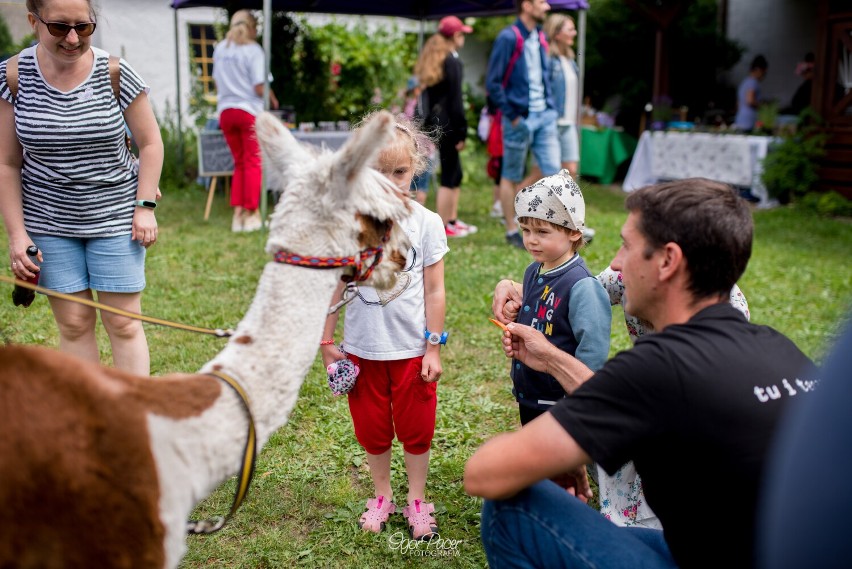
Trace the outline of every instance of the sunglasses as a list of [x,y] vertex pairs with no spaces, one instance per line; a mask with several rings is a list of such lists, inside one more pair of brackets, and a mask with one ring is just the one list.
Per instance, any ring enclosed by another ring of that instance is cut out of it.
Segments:
[[81,37],[88,37],[94,33],[96,26],[96,22],[89,22],[74,24],[74,25],[62,22],[45,22],[38,14],[31,12],[31,14],[47,27],[48,32],[53,36],[58,37],[64,37],[68,35],[72,29]]

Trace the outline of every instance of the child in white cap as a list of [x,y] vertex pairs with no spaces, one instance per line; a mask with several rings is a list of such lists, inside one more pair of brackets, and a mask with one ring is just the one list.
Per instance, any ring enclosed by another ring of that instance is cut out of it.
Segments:
[[[582,192],[565,169],[556,174],[545,178],[519,191],[515,199],[515,208],[525,247],[534,259],[524,274],[521,306],[506,306],[507,312],[517,311],[516,322],[537,328],[555,345],[574,356],[595,372],[608,358],[612,312],[608,296],[578,253],[584,243],[582,232],[585,226],[585,206]],[[525,424],[542,414],[567,394],[552,376],[531,369],[517,360],[512,360],[513,393],[518,401],[521,423]]]

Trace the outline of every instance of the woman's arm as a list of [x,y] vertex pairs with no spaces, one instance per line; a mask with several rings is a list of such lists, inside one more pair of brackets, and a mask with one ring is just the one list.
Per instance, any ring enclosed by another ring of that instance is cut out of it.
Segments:
[[[270,86],[269,94],[270,100],[270,108],[274,110],[279,109],[279,102],[274,92]],[[261,83],[254,86],[254,90],[258,97],[263,97],[264,83]]]
[[4,100],[0,100],[0,210],[8,236],[10,265],[14,263],[11,271],[19,278],[32,278],[37,267],[26,254],[26,248],[33,243],[27,234],[24,224],[22,200],[21,175],[23,152],[15,130],[13,105]]
[[[139,149],[139,174],[136,200],[156,200],[158,192],[158,184],[162,169],[164,154],[162,138],[157,121],[146,93],[141,92],[124,111],[124,117]],[[157,240],[157,224],[153,209],[137,207],[133,217],[132,238],[144,246],[149,246]]]

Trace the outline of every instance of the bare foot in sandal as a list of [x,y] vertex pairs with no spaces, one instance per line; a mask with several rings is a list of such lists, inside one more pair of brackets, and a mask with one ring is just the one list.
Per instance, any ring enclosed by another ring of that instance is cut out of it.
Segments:
[[438,536],[438,527],[435,518],[431,515],[435,509],[433,503],[426,503],[419,500],[414,500],[414,502],[403,509],[403,514],[407,521],[409,526],[409,531],[412,539],[417,540],[428,541]]
[[379,533],[384,530],[389,515],[395,512],[395,504],[388,500],[383,496],[378,496],[375,498],[369,499],[366,504],[367,509],[360,517],[358,524],[361,529],[375,533]]

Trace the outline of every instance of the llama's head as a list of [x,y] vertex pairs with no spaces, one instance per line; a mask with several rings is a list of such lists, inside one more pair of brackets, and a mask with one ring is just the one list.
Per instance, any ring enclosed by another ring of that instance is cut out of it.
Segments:
[[270,187],[284,190],[270,222],[270,232],[266,248],[272,254],[282,251],[308,257],[348,257],[376,247],[383,247],[383,257],[365,283],[378,288],[389,288],[395,283],[395,275],[404,265],[409,243],[398,222],[410,212],[409,198],[384,177],[370,167],[379,152],[394,137],[394,119],[390,113],[382,112],[352,135],[344,146],[336,152],[301,145],[282,124],[280,120],[268,113],[262,113],[257,119],[256,130]]

